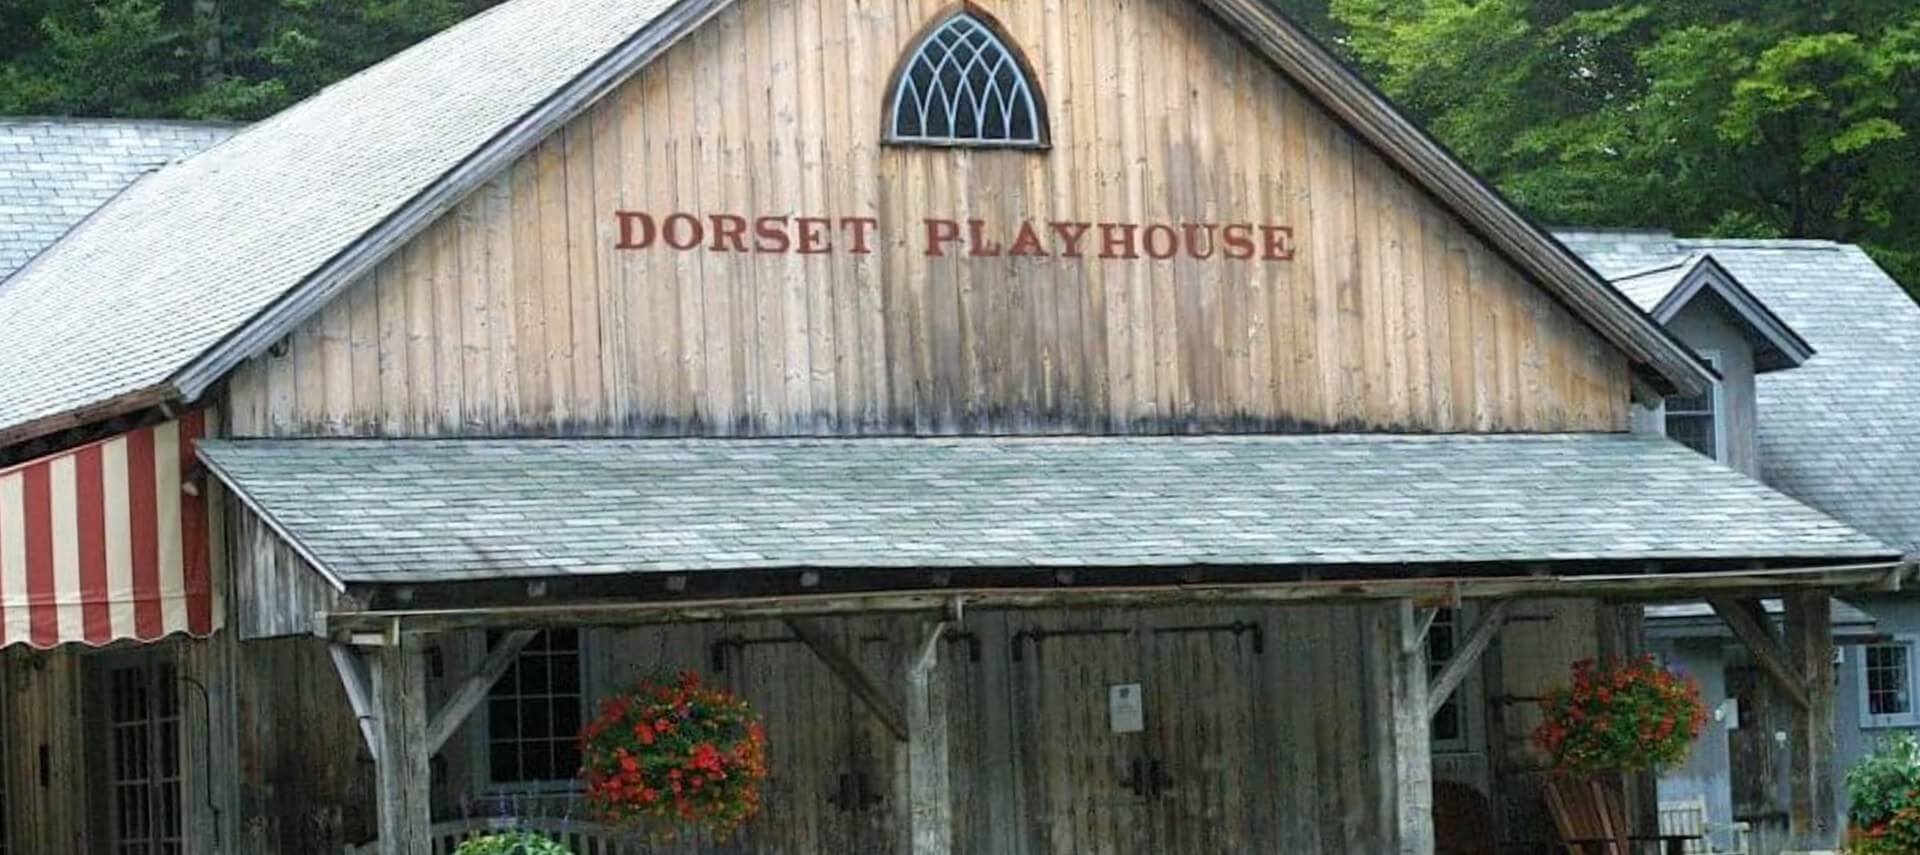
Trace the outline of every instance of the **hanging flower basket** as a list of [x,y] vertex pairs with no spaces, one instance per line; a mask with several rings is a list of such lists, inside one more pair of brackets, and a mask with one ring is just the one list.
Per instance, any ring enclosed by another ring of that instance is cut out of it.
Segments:
[[1611,662],[1599,667],[1592,659],[1574,663],[1571,685],[1555,689],[1540,701],[1545,720],[1533,733],[1533,742],[1552,759],[1557,768],[1582,775],[1659,770],[1684,762],[1705,721],[1706,713],[1697,683],[1659,667],[1651,655],[1632,660]]
[[765,730],[746,702],[730,692],[702,686],[699,676],[689,672],[672,679],[646,678],[628,693],[607,699],[580,735],[589,809],[603,822],[638,829],[643,827],[661,837],[675,837],[681,832],[703,832],[727,838],[759,811],[762,785],[767,775]]

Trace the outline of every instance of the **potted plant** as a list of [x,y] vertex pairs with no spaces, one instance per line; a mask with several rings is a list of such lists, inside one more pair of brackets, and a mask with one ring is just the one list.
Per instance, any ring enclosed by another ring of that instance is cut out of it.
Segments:
[[656,837],[673,837],[684,831],[703,832],[725,839],[759,811],[762,785],[767,775],[765,730],[746,702],[732,693],[703,685],[698,675],[687,671],[676,678],[647,677],[626,693],[607,699],[580,735],[589,809],[603,822],[651,832]]
[[1625,852],[1637,841],[1684,845],[1691,837],[1635,836],[1628,832],[1632,818],[1622,794],[1624,774],[1666,768],[1684,761],[1706,718],[1697,683],[1661,668],[1650,655],[1634,659],[1601,664],[1589,659],[1574,663],[1571,683],[1549,692],[1540,703],[1545,718],[1533,734],[1534,743],[1551,759],[1556,774],[1547,780],[1543,797],[1565,844],[1603,842]]
[[1849,852],[1858,855],[1903,855],[1920,851],[1920,743],[1910,734],[1895,734],[1880,742],[1872,754],[1863,759],[1847,774],[1846,783],[1849,796]]
[[1551,691],[1539,702],[1545,718],[1533,734],[1533,742],[1552,760],[1554,768],[1587,777],[1665,769],[1684,762],[1707,717],[1698,683],[1662,668],[1651,655],[1635,659],[1600,663],[1588,659],[1574,663],[1571,683]]
[[561,844],[543,835],[528,831],[509,831],[470,838],[460,844],[453,855],[575,855]]

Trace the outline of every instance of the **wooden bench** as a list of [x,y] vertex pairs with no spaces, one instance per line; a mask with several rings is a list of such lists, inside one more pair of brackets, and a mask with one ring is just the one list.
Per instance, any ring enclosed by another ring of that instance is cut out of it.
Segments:
[[[1659,806],[1660,833],[1667,835],[1692,835],[1701,838],[1688,844],[1685,851],[1688,855],[1750,855],[1749,825],[1742,822],[1718,824],[1712,822],[1706,799],[1699,797],[1678,801],[1662,802]],[[1726,848],[1714,844],[1710,838],[1719,834],[1732,848]]]
[[[497,817],[493,818],[473,818],[435,823],[430,830],[432,855],[452,855],[461,843],[473,837],[513,831],[527,831],[542,834],[563,844],[576,855],[641,855],[645,850],[644,845],[613,828],[590,822],[557,818],[536,818]],[[378,855],[378,842],[370,842],[362,845],[345,847],[344,855]]]

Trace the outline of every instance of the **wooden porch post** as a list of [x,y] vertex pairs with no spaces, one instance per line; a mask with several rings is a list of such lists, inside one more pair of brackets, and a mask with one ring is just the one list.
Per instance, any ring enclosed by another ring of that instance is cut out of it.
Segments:
[[388,635],[386,644],[362,654],[370,660],[373,709],[379,748],[376,758],[376,792],[378,800],[378,855],[430,855],[430,760],[432,752],[426,734],[428,723],[425,654],[418,641],[395,632]]
[[1390,744],[1383,747],[1378,779],[1393,807],[1393,823],[1388,839],[1396,842],[1390,851],[1399,855],[1434,855],[1435,841],[1432,819],[1432,760],[1430,747],[1429,680],[1425,636],[1430,624],[1410,600],[1402,599],[1376,608],[1372,631],[1374,665],[1367,670],[1376,684],[1371,694],[1385,699],[1386,736]]
[[1785,624],[1788,655],[1802,677],[1808,704],[1793,707],[1790,727],[1791,799],[1789,809],[1790,839],[1794,849],[1807,852],[1836,850],[1841,841],[1836,819],[1835,762],[1833,642],[1830,615],[1830,597],[1824,590],[1789,594],[1785,600]]
[[952,793],[949,775],[948,698],[947,681],[942,662],[942,635],[949,624],[943,621],[915,622],[910,644],[905,650],[906,719],[908,728],[907,771],[909,852],[913,855],[949,855],[953,845]]

